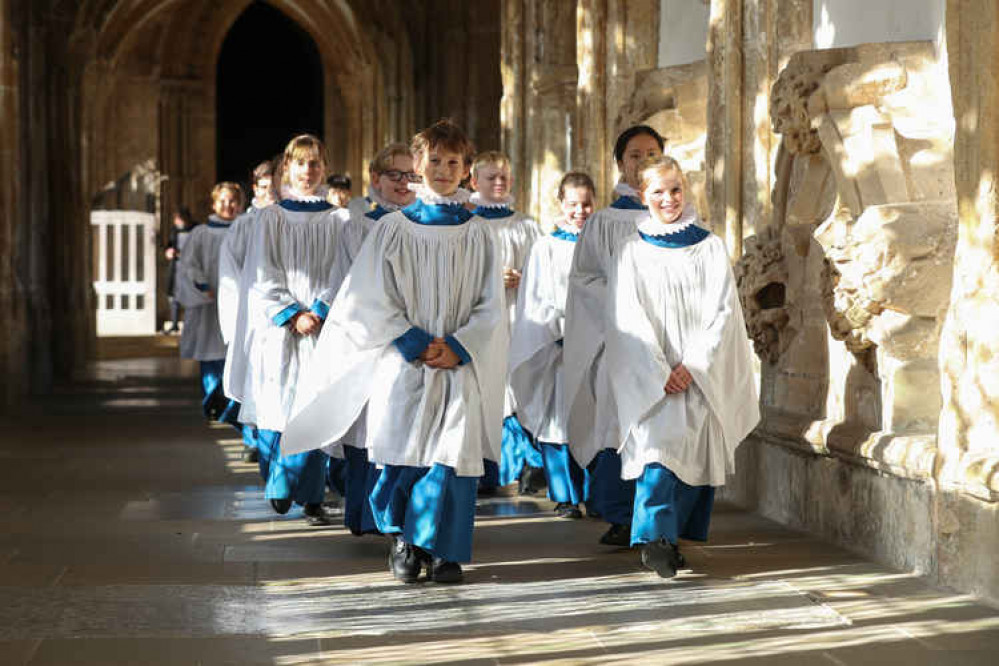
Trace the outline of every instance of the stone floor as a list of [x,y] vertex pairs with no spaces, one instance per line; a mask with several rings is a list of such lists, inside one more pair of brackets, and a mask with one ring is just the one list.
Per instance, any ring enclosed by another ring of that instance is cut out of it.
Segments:
[[507,496],[480,504],[474,556],[464,586],[399,585],[386,572],[387,543],[376,537],[354,538],[340,528],[308,528],[298,516],[276,517],[266,508],[254,468],[239,461],[240,444],[231,429],[207,426],[199,417],[196,368],[169,358],[101,361],[88,379],[0,421],[0,509],[5,519],[0,537],[0,665],[432,663],[854,664],[999,664],[999,612],[967,596],[932,587],[914,575],[891,571],[836,547],[730,507],[717,507],[709,544],[683,546],[692,571],[666,582],[641,569],[636,553],[599,546],[600,522],[556,520],[546,500]]

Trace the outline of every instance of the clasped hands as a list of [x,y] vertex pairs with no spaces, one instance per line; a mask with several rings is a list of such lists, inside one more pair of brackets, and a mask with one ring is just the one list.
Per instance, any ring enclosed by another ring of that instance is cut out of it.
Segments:
[[505,288],[518,288],[519,286],[522,275],[520,271],[512,268],[503,268],[503,279]]
[[292,322],[292,331],[302,336],[306,336],[316,334],[320,331],[323,323],[319,316],[312,312],[308,311],[302,311],[295,315]]
[[419,359],[430,367],[440,369],[451,369],[460,364],[460,359],[443,338],[438,337],[433,339],[424,351],[420,354]]
[[676,366],[672,371],[664,388],[665,393],[670,394],[677,394],[686,391],[694,379],[682,363]]

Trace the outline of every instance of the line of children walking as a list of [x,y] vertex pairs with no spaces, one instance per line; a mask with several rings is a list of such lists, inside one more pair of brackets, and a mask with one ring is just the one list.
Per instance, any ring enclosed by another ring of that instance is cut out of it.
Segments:
[[[734,449],[759,419],[748,345],[724,244],[702,227],[686,198],[682,170],[663,154],[663,139],[650,127],[635,126],[622,133],[613,150],[622,176],[613,205],[594,214],[595,186],[586,173],[566,173],[557,192],[563,215],[550,236],[512,209],[510,160],[492,151],[473,159],[473,145],[455,124],[443,120],[416,135],[411,146],[391,144],[372,160],[368,196],[333,209],[320,186],[326,176],[325,149],[313,136],[292,140],[281,161],[282,200],[240,220],[247,233],[229,235],[223,250],[237,315],[227,315],[226,393],[241,402],[240,422],[255,426],[267,498],[280,514],[301,503],[313,524],[330,524],[321,504],[330,454],[344,475],[345,523],[354,534],[381,533],[391,537],[389,570],[400,581],[459,582],[471,557],[476,493],[515,479],[546,487],[560,517],[581,518],[580,503],[611,524],[601,543],[642,549],[642,563],[667,578],[683,565],[677,538],[706,539],[715,489],[731,469]],[[472,201],[460,184],[471,175],[476,192]]]

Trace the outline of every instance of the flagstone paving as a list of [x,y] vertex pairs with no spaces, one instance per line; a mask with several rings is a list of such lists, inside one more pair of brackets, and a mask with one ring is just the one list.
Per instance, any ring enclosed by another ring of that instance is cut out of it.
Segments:
[[507,494],[479,502],[473,564],[467,566],[464,586],[398,585],[387,572],[387,542],[378,536],[354,537],[342,528],[310,528],[295,513],[276,517],[265,503],[255,466],[240,462],[241,444],[233,430],[200,419],[196,365],[162,358],[99,361],[87,378],[0,420],[0,499],[0,665],[231,664],[504,664],[508,663],[615,664],[999,664],[999,612],[972,597],[933,587],[915,574],[892,571],[811,536],[788,529],[731,506],[717,507],[708,544],[682,544],[690,569],[667,582],[640,568],[637,553],[598,545],[601,522],[557,520],[547,499]]

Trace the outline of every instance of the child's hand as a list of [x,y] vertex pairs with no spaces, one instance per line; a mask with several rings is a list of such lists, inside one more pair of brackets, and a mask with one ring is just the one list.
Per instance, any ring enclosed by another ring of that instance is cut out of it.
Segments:
[[443,338],[435,338],[431,343],[426,352],[427,356],[425,363],[430,367],[441,369],[451,369],[459,365],[461,360],[446,342]]
[[521,272],[515,269],[507,268],[503,268],[503,274],[504,286],[507,288],[518,288],[521,280]]
[[303,336],[315,334],[320,330],[321,325],[321,321],[318,316],[311,312],[301,312],[295,317],[293,330]]
[[672,371],[664,389],[667,394],[676,394],[684,392],[689,387],[693,380],[688,370],[682,364],[678,364]]

